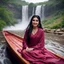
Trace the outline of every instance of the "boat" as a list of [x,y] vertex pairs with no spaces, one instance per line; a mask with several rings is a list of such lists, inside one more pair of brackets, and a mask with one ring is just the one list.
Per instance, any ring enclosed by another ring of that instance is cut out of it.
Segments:
[[[29,61],[25,60],[17,50],[20,49],[22,49],[22,46],[23,38],[19,37],[19,36],[12,33],[8,31],[3,31],[3,34],[6,40],[8,45],[9,51],[11,51],[15,58],[18,60],[19,64],[30,64]],[[64,55],[63,57],[57,54],[56,54],[50,50],[49,51],[58,57],[64,59]]]
[[19,64],[31,64],[26,60],[25,60],[17,50],[20,49],[22,49],[22,46],[23,38],[20,37],[14,34],[7,31],[2,31],[3,34],[7,42],[9,51],[11,51],[11,56],[13,53],[14,58],[15,57]]

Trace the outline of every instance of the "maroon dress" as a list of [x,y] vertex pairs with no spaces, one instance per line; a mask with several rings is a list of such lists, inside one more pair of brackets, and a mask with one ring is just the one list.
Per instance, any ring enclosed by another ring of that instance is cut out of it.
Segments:
[[35,48],[33,50],[29,51],[25,51],[23,52],[22,50],[21,55],[32,64],[64,64],[64,59],[62,59],[56,56],[47,50],[44,46],[44,33],[43,29],[39,28],[38,27],[38,32],[37,30],[36,34],[33,35],[32,33],[30,36],[30,42],[31,43],[27,44],[26,39],[26,37],[29,37],[25,35],[27,35],[27,30],[25,33],[23,44],[23,50],[26,49],[27,45],[29,48]]

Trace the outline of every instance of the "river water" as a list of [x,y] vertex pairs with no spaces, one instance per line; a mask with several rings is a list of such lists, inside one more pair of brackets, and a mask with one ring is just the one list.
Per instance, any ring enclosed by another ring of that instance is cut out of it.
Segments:
[[12,64],[12,63],[8,57],[6,50],[6,46],[7,48],[6,44],[5,44],[1,42],[0,43],[0,64]]
[[[55,41],[45,39],[45,47],[50,50],[57,54],[61,55],[59,56],[64,56],[64,45],[57,43],[59,42],[53,42]],[[0,36],[0,64],[14,64],[10,59],[8,56],[9,54],[8,55],[6,48],[7,50],[7,46],[5,40],[2,40]]]

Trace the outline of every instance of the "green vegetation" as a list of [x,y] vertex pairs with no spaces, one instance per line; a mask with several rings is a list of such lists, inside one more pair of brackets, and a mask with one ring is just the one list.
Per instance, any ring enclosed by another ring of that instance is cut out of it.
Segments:
[[64,0],[49,0],[49,1],[45,3],[47,7],[48,8],[50,9],[47,9],[46,13],[48,10],[48,15],[46,17],[44,21],[42,21],[42,23],[46,29],[47,28],[55,29],[58,28],[64,28],[64,3],[63,5],[64,1]]
[[45,28],[52,28],[50,29],[62,28],[64,27],[64,9],[60,11],[59,12],[56,16],[56,14],[57,12],[51,16],[49,17],[51,18],[48,18],[43,21],[42,20],[42,24],[43,24]]
[[0,29],[1,31],[3,27],[7,25],[6,24],[4,20],[0,19]]
[[56,6],[56,4],[61,4],[63,2],[64,4],[64,0],[49,0],[49,1],[36,3],[36,5],[43,5],[44,4],[48,6],[53,5],[51,6]]
[[17,6],[21,5],[19,6],[25,5],[29,4],[28,3],[22,0],[0,0],[0,30],[1,30],[6,26],[15,25],[13,24],[17,23],[16,18],[14,18],[14,13],[8,9],[8,5],[11,4],[13,4]]
[[13,0],[8,2],[11,4],[20,5],[28,5],[28,2],[26,2],[23,0]]
[[7,8],[1,7],[0,8],[0,29],[1,31],[3,27],[7,25],[14,25],[12,24],[16,23],[16,21],[13,17],[12,11],[11,13]]
[[3,4],[3,5],[10,4],[22,5],[27,5],[29,3],[24,1],[24,0],[0,0],[0,5]]

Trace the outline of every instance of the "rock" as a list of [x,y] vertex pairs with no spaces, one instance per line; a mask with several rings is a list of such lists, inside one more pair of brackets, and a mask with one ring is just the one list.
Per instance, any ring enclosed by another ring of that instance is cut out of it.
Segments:
[[51,29],[45,29],[43,30],[47,33],[51,33]]
[[1,64],[2,64],[1,60],[0,63]]
[[0,50],[0,54],[3,53],[3,50]]
[[7,41],[3,40],[0,42],[4,43]]
[[53,33],[55,34],[59,34],[57,33],[61,31],[60,29],[55,29]]
[[62,28],[61,31],[64,32],[64,28]]
[[60,35],[64,34],[64,32],[59,32],[56,34]]
[[56,30],[57,29],[51,29],[51,33],[54,33]]
[[12,64],[10,60],[7,58],[5,59],[4,60],[4,64]]
[[55,34],[62,35],[64,34],[64,28],[60,29],[49,29],[45,28],[44,31],[47,33],[51,33]]
[[57,28],[56,32],[60,32],[62,30],[58,29]]

